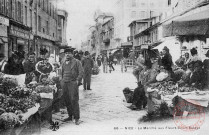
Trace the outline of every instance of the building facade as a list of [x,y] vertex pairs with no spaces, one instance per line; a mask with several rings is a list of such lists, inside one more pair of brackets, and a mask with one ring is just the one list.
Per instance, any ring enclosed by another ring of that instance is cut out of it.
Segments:
[[[61,33],[62,39],[60,44],[58,37],[60,37],[60,32],[58,35],[58,12],[62,16],[58,11],[56,5],[56,0],[0,0],[0,11],[1,23],[4,25],[1,25],[0,30],[1,30],[0,35],[1,54],[7,57],[10,57],[13,51],[25,51],[26,55],[29,52],[35,52],[37,55],[37,57],[40,57],[40,49],[47,48],[48,52],[47,58],[51,54],[59,54],[59,47],[62,43],[66,44],[66,34],[65,36],[66,30]],[[65,18],[62,29],[66,29],[66,24],[67,16],[65,11],[64,19]]]
[[103,43],[101,47],[101,51],[105,50],[109,51],[108,50],[116,49],[114,37],[114,17],[112,16],[108,17],[107,16],[107,20],[102,24],[102,37]]
[[127,37],[131,36],[130,35],[130,30],[128,27],[128,26],[133,20],[144,19],[156,16],[159,16],[160,13],[165,12],[167,11],[168,7],[168,1],[166,0],[118,0],[115,4],[115,27],[114,25],[115,31],[115,36],[114,36],[117,43],[117,46],[121,46],[121,43],[127,42]]
[[172,12],[171,12],[170,16],[162,22],[163,32],[163,37],[165,38],[169,38],[174,37],[176,42],[180,43],[179,44],[179,56],[184,54],[185,52],[189,52],[190,54],[190,49],[195,48],[197,49],[198,53],[199,56],[203,59],[205,59],[205,54],[209,48],[209,28],[208,30],[209,24],[208,20],[209,18],[209,1],[207,0],[192,0],[188,1],[182,0],[177,0],[179,1],[175,1],[175,3],[171,3],[170,7]]

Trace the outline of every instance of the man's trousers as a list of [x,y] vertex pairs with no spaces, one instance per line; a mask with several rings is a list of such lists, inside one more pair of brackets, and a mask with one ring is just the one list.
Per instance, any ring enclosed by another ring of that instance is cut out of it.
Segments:
[[83,85],[84,89],[90,89],[91,81],[91,71],[86,72],[84,71],[83,81]]
[[64,82],[63,85],[63,94],[65,105],[66,105],[69,117],[72,117],[70,118],[74,117],[74,119],[80,119],[79,101],[79,95],[78,86],[76,81],[73,81],[69,82]]

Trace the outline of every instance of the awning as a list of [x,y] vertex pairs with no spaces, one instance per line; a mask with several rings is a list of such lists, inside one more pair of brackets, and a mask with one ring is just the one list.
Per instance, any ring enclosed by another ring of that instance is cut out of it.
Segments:
[[132,42],[123,42],[125,43],[121,43],[121,47],[132,47],[133,46]]
[[158,49],[159,52],[161,52],[165,46],[168,48],[170,53],[172,57],[173,62],[175,62],[178,58],[179,60],[179,58],[181,55],[180,44],[176,44],[176,39],[174,38],[169,38],[171,39],[166,38],[166,40],[159,45],[153,48],[154,49]]
[[171,36],[175,36],[192,35],[209,35],[209,19],[205,19],[203,20],[187,21],[174,21],[170,24],[163,26],[163,36],[166,37]]
[[185,35],[209,35],[209,10],[207,10],[187,16],[180,17],[179,19],[175,20],[171,23],[163,26],[163,36],[166,37],[180,35],[178,36]]

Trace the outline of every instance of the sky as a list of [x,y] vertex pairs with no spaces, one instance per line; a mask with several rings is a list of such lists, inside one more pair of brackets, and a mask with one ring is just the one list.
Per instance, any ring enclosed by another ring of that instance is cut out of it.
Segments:
[[65,9],[68,13],[67,36],[68,45],[75,47],[77,44],[78,46],[82,43],[81,42],[86,40],[87,36],[89,33],[88,28],[89,30],[89,27],[95,24],[93,17],[94,17],[94,12],[98,9],[99,9],[104,12],[113,12],[113,5],[115,4],[116,0],[57,0],[61,3],[58,4],[60,8],[61,8]]

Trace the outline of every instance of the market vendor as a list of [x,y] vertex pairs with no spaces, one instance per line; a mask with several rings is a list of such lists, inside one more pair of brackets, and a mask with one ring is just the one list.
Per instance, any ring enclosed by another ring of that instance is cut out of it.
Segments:
[[172,65],[173,67],[172,57],[170,53],[168,48],[165,46],[163,49],[163,56],[161,60],[161,67],[165,69],[168,73],[170,78],[172,78],[174,73],[173,74]]
[[178,82],[179,84],[179,86],[184,86],[182,85],[188,86],[192,86],[197,88],[202,89],[204,85],[204,79],[205,77],[204,72],[202,66],[203,68],[203,63],[200,61],[193,62],[195,61],[191,62],[188,65],[188,69],[182,77],[182,79]]
[[7,63],[6,64],[4,68],[4,73],[6,74],[15,75],[19,75],[24,73],[24,70],[21,62],[20,61],[20,55],[19,57],[17,52],[14,52],[10,58],[9,58]]
[[191,62],[202,61],[202,60],[198,55],[197,49],[196,48],[192,48],[190,51],[192,56],[190,61],[188,62]]
[[35,64],[36,66],[35,57],[35,53],[29,53],[28,55],[28,59],[23,63],[23,67],[26,74],[25,84],[29,84],[30,82],[34,80],[35,81],[36,80],[36,76],[37,72],[35,70]]
[[189,84],[197,88],[202,89],[204,85],[205,73],[204,75],[203,65],[202,61],[198,60],[195,62],[194,63],[194,67],[193,65],[194,69],[193,72],[192,72]]

